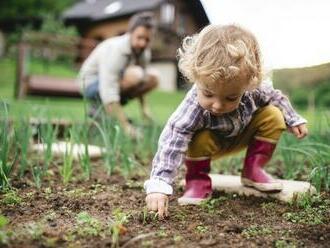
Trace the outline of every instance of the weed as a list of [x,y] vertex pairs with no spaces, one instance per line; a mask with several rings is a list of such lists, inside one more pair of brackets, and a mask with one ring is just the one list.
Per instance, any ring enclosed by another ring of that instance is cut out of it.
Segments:
[[112,246],[110,247],[119,247],[119,237],[127,232],[127,230],[124,225],[124,224],[128,223],[128,221],[129,217],[131,216],[123,212],[119,209],[115,209],[113,212],[113,218],[112,218],[110,223],[109,224],[110,231],[112,239]]
[[1,215],[0,216],[0,244],[6,245],[13,234],[12,232],[4,230],[4,228],[9,222],[9,221],[5,216]]
[[10,190],[8,191],[4,194],[2,201],[1,199],[1,202],[2,204],[14,206],[15,205],[20,205],[22,203],[22,199],[17,193],[15,190]]
[[315,205],[322,204],[322,199],[320,194],[314,195],[312,195],[308,193],[300,193],[302,194],[297,194],[295,198],[290,203],[290,205],[300,207],[298,208],[306,209],[314,206]]
[[274,247],[277,248],[293,248],[297,247],[295,243],[287,240],[282,240],[283,239],[279,240],[276,240],[274,244]]
[[284,219],[293,223],[297,223],[311,225],[315,225],[322,224],[323,222],[324,216],[324,210],[322,209],[312,208],[308,208],[303,211],[297,212],[288,212],[283,214]]
[[208,231],[208,227],[202,225],[198,225],[196,228],[196,231],[199,233],[206,233]]
[[82,237],[87,236],[100,236],[103,226],[101,222],[95,218],[94,218],[84,211],[79,213],[76,218],[78,224],[77,233],[78,235]]
[[272,233],[272,229],[268,227],[258,226],[254,225],[247,228],[242,231],[242,235],[246,238],[249,238],[257,236],[263,236],[268,235]]
[[219,210],[220,204],[227,200],[227,198],[223,196],[223,197],[216,198],[212,198],[208,200],[204,201],[200,204],[200,207],[207,211],[209,213],[214,213]]
[[182,222],[186,221],[187,220],[187,216],[184,212],[180,211],[177,211],[174,216],[174,219],[179,221]]
[[149,212],[147,208],[145,207],[144,207],[142,212],[139,215],[139,219],[142,223],[144,225],[149,223],[152,222],[156,221],[158,217],[158,213]]
[[272,202],[264,202],[262,203],[261,204],[261,208],[266,211],[271,211],[269,210],[273,211],[275,209],[276,205],[276,203]]

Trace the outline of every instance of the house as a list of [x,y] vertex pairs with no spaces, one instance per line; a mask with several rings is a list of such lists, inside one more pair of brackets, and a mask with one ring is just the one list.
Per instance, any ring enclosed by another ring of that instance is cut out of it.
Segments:
[[164,90],[174,90],[183,86],[184,84],[177,67],[176,52],[179,47],[183,37],[197,32],[210,22],[203,7],[199,0],[135,0],[86,0],[78,2],[68,9],[63,14],[63,18],[66,25],[74,25],[82,37],[91,39],[95,39],[100,41],[110,37],[122,34],[126,32],[129,19],[133,14],[143,11],[152,11],[155,15],[158,22],[158,26],[154,38],[152,46],[152,66],[160,70],[160,88]]

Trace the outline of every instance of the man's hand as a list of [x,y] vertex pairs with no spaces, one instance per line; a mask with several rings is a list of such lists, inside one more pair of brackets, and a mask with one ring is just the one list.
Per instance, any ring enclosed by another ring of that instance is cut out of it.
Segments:
[[148,210],[157,212],[160,219],[162,219],[165,217],[163,216],[168,216],[168,196],[164,194],[160,193],[151,193],[147,195],[146,200],[147,208]]
[[134,126],[130,124],[128,120],[120,103],[114,102],[110,103],[106,106],[107,113],[108,113],[116,118],[119,122],[124,131],[127,135],[133,139],[137,139],[141,137],[142,135]]
[[124,127],[124,132],[130,137],[135,140],[141,138],[142,136],[141,132],[132,125],[130,124],[124,124],[123,129]]
[[306,124],[301,124],[301,125],[290,127],[289,126],[288,131],[294,134],[298,139],[302,139],[303,138],[308,134],[308,130]]
[[141,107],[143,118],[147,121],[152,122],[153,120],[151,112],[148,106],[145,101],[144,97],[142,96],[140,96],[139,99]]
[[146,121],[151,122],[155,121],[153,120],[152,115],[149,109],[147,108],[143,110],[143,117]]

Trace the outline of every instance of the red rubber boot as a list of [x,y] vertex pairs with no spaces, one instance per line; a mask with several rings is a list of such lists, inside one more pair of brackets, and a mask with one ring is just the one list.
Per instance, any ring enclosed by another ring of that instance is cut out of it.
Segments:
[[194,160],[186,159],[185,163],[187,168],[186,177],[185,175],[186,182],[184,195],[180,198],[178,200],[179,205],[186,205],[190,204],[195,205],[199,204],[202,201],[207,199],[211,196],[212,190],[212,186],[211,179],[208,174],[210,171],[210,159]]
[[282,191],[283,187],[282,183],[274,179],[262,169],[267,163],[271,158],[276,146],[276,145],[269,142],[254,139],[249,146],[245,157],[244,166],[241,177],[241,183],[246,186],[252,187],[260,191],[267,192],[275,192]]

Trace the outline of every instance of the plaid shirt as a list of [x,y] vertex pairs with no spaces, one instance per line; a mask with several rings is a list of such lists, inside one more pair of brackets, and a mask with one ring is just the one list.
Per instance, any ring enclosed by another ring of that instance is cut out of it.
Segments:
[[197,130],[204,129],[218,130],[225,137],[231,137],[239,135],[250,122],[255,111],[264,106],[271,104],[281,109],[286,123],[288,127],[299,125],[307,121],[297,114],[291,105],[287,97],[282,94],[280,90],[276,90],[270,85],[263,84],[260,87],[252,91],[244,93],[238,108],[234,111],[220,116],[215,116],[200,106],[197,100],[197,89],[195,85],[193,86],[175,112],[171,116],[161,134],[158,145],[158,150],[153,160],[153,164],[150,180],[146,181],[145,186],[147,193],[158,192],[168,194],[172,194],[173,190],[170,185],[172,184],[178,168],[183,162],[188,145],[191,140],[193,135]]

